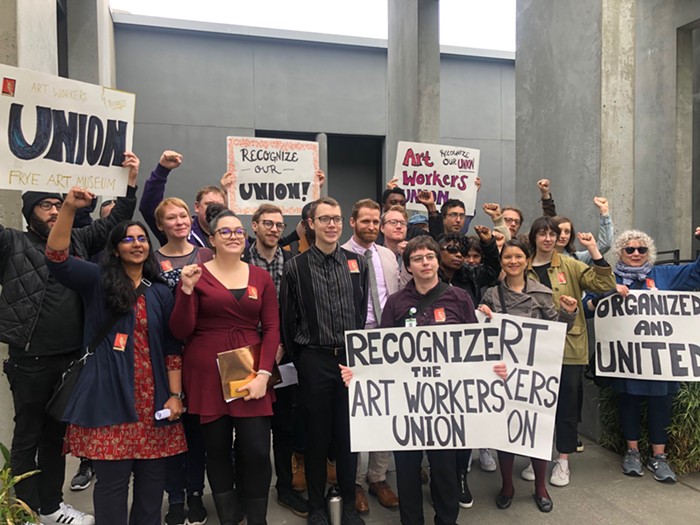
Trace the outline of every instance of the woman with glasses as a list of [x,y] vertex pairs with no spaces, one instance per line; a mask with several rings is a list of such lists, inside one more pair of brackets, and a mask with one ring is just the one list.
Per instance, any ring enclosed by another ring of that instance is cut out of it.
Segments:
[[[652,454],[646,466],[653,472],[655,480],[662,482],[676,482],[676,475],[668,464],[665,449],[668,439],[667,428],[671,422],[673,397],[679,390],[679,383],[674,381],[654,381],[614,378],[611,385],[619,395],[619,415],[622,432],[627,444],[627,451],[623,459],[622,468],[623,473],[630,476],[642,476],[643,472],[638,444],[640,432],[641,404],[646,401],[648,408],[649,441],[652,445]],[[616,292],[626,297],[630,290],[663,290],[690,291],[700,289],[700,257],[694,262],[687,264],[654,266],[657,252],[653,239],[645,233],[637,230],[627,230],[616,238],[613,248],[616,259],[614,273],[617,284]],[[602,297],[595,297],[592,302],[595,307]]]
[[[270,449],[270,430],[274,392],[267,387],[280,341],[280,324],[276,290],[268,271],[241,261],[247,237],[241,222],[230,210],[225,209],[209,220],[211,233],[210,241],[216,258],[202,265],[188,265],[183,268],[170,324],[173,334],[186,341],[183,362],[183,379],[190,412],[199,415],[207,454],[207,473],[220,523],[227,525],[237,524],[240,513],[234,488],[234,470],[231,458],[232,438],[234,427],[236,432],[237,464],[240,496],[245,500],[245,509],[249,525],[266,524],[267,501],[271,478]],[[217,354],[249,345],[254,346],[256,377],[239,390],[248,390],[248,395],[228,403],[224,399],[217,364]]]
[[[68,194],[48,239],[46,253],[50,270],[59,282],[79,293],[85,306],[85,342],[94,352],[87,360],[63,416],[69,424],[65,439],[72,455],[91,459],[98,480],[93,493],[96,522],[102,524],[160,524],[162,499],[166,478],[166,458],[187,451],[182,426],[171,424],[183,413],[181,379],[181,344],[169,332],[168,321],[173,305],[173,296],[160,278],[145,226],[135,221],[123,221],[109,233],[101,266],[69,256],[70,232],[76,210],[90,205],[93,195],[83,189],[73,188]],[[132,514],[128,516],[128,493],[132,474],[134,478]],[[156,420],[156,411],[167,409],[171,412],[166,419]],[[99,343],[92,340],[105,333]]]
[[590,253],[592,262],[590,266],[571,257],[561,257],[556,250],[556,244],[560,234],[560,228],[551,217],[540,217],[534,221],[529,234],[530,247],[534,255],[528,266],[527,277],[539,282],[553,291],[553,303],[559,305],[559,298],[564,295],[576,298],[578,303],[578,309],[573,327],[567,332],[560,382],[555,427],[556,448],[559,454],[550,478],[550,483],[555,486],[567,486],[570,481],[569,454],[574,453],[577,447],[577,439],[579,386],[582,380],[583,367],[588,364],[588,341],[586,324],[581,299],[585,291],[604,293],[615,288],[615,282],[610,265],[604,259],[597,248],[595,238],[589,233],[578,233],[578,240]]

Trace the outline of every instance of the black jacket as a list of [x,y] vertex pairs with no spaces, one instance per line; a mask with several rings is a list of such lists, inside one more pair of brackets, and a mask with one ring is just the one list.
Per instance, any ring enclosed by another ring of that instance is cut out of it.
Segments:
[[[19,347],[30,353],[29,344],[42,306],[46,284],[49,276],[45,255],[46,240],[31,231],[23,232],[0,225],[0,284],[2,288],[0,295],[0,340],[14,347]],[[122,221],[132,219],[136,205],[136,189],[128,186],[126,197],[119,198],[112,212],[107,218],[94,221],[91,225],[73,229],[71,235],[70,254],[85,260],[102,250],[109,233],[115,225]],[[66,288],[65,294],[76,293]]]

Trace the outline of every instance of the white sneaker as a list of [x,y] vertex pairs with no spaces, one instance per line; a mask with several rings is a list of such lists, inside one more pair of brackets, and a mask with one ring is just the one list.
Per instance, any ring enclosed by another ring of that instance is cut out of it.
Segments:
[[58,510],[53,513],[48,515],[40,514],[40,519],[44,525],[63,525],[67,524],[74,525],[95,525],[95,520],[93,516],[80,511],[68,504],[61,502]]
[[523,480],[530,481],[535,481],[536,477],[535,476],[534,470],[532,466],[532,463],[528,463],[527,467],[521,471],[521,477]]
[[497,469],[497,465],[491,453],[490,449],[480,449],[480,457],[479,455],[480,466],[483,471],[489,472],[493,472]]
[[550,480],[550,484],[558,487],[562,487],[567,486],[570,482],[570,471],[568,461],[569,460],[557,459],[551,474]]

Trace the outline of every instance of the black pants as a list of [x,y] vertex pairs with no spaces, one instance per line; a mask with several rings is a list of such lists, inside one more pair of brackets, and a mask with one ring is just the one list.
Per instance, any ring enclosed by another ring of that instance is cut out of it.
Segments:
[[[93,496],[96,523],[104,525],[161,525],[161,511],[166,475],[167,457],[158,459],[92,460],[96,476],[96,481]],[[128,500],[130,480],[133,472],[133,498],[131,512],[128,512]]]
[[[455,525],[459,512],[457,476],[457,458],[454,450],[427,450],[427,454],[430,466],[430,487],[433,504],[436,525]],[[394,451],[400,516],[402,525],[421,525],[425,523],[423,512],[423,500],[421,476],[420,472],[423,455],[423,451],[415,451]]]
[[295,449],[295,434],[298,424],[298,406],[299,390],[297,385],[275,389],[276,400],[273,404],[273,416],[271,421],[274,463],[277,480],[275,486],[278,491],[292,490],[292,481],[293,475],[291,465],[292,456]]
[[[256,417],[234,418],[230,416],[224,416],[214,421],[201,425],[206,451],[206,462],[207,476],[213,493],[217,494],[233,490],[236,478],[241,480],[241,486],[236,487],[242,497],[249,499],[267,498],[271,480],[270,447],[270,417]],[[235,476],[231,455],[234,426],[236,431],[236,471]]]
[[62,454],[65,425],[54,420],[46,414],[45,407],[66,368],[78,354],[71,355],[34,357],[10,357],[4,364],[4,370],[8,378],[12,394],[15,414],[10,463],[14,476],[37,469],[41,472],[18,483],[15,488],[17,497],[25,502],[34,510],[46,514],[55,513],[63,499],[62,490],[65,474],[65,458]]
[[329,352],[303,347],[297,364],[303,401],[308,412],[307,442],[305,456],[305,469],[310,509],[325,509],[326,466],[328,457],[335,457],[338,482],[344,505],[354,505],[355,497],[355,478],[357,462],[357,454],[350,453],[350,437],[348,399],[348,390],[342,381],[338,364],[344,364],[344,356],[334,356]]
[[668,441],[667,429],[671,422],[672,412],[673,394],[662,396],[641,396],[619,393],[619,413],[624,439],[630,441],[638,441],[640,433],[641,410],[643,401],[647,400],[648,414],[649,438],[651,443],[657,445],[665,445]]
[[579,386],[582,382],[583,365],[562,365],[561,372],[558,401],[556,413],[555,426],[555,431],[556,447],[558,452],[564,454],[570,454],[576,451],[578,435],[579,393]]
[[184,413],[182,419],[188,450],[187,452],[168,458],[166,490],[170,504],[185,502],[185,490],[189,496],[194,493],[203,494],[204,487],[205,463],[206,458],[204,441],[198,415],[194,414]]

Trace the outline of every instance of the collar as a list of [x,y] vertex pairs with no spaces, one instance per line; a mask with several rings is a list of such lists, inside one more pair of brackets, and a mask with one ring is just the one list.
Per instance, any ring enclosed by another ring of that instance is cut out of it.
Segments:
[[348,242],[349,245],[352,251],[363,256],[367,250],[371,250],[376,255],[378,251],[374,242],[371,244],[369,248],[365,248],[355,241],[354,234]]
[[[250,249],[249,249],[251,257],[254,257],[261,260],[268,262],[259,252],[255,242],[250,244]],[[272,261],[268,261],[271,263],[283,256],[282,251],[279,245],[278,245],[273,257]]]
[[314,244],[310,247],[308,251],[311,257],[315,258],[319,262],[325,262],[326,260],[333,259],[338,263],[342,265],[343,261],[339,244],[336,242],[336,247],[333,253],[327,254],[323,252]]
[[[558,252],[554,250],[550,264],[550,267],[555,268],[559,267],[561,264],[561,257]],[[533,269],[532,258],[528,264],[528,270],[533,270]]]

